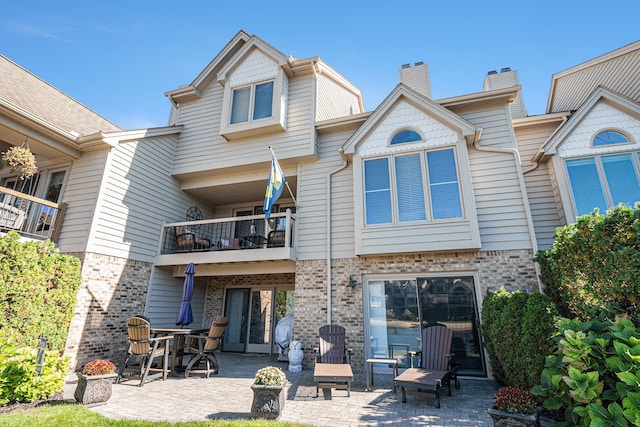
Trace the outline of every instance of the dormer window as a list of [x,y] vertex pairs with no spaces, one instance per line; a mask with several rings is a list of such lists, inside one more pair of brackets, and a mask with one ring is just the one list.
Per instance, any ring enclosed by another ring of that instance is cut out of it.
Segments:
[[272,117],[273,87],[273,81],[256,84],[233,89],[232,102],[230,118],[230,124],[242,123]]

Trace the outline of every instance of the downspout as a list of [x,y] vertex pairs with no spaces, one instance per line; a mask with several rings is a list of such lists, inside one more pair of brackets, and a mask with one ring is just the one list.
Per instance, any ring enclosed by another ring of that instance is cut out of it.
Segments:
[[[538,251],[538,248],[533,223],[532,216],[530,211],[522,167],[520,160],[519,152],[514,148],[495,148],[483,147],[479,145],[479,138],[474,138],[473,146],[479,151],[508,154],[512,154],[515,160],[521,192],[525,209],[526,218],[530,233],[530,238],[534,257]],[[534,262],[536,273],[536,278],[538,285],[538,289],[541,294],[544,294],[540,277],[540,268],[538,264]]]
[[347,155],[346,155],[341,147],[338,151],[342,158],[343,162],[339,167],[328,174],[326,180],[326,192],[327,196],[326,211],[326,231],[327,261],[327,324],[330,325],[332,321],[332,287],[331,280],[332,276],[331,257],[331,177],[335,174],[343,170],[348,166],[349,162]]

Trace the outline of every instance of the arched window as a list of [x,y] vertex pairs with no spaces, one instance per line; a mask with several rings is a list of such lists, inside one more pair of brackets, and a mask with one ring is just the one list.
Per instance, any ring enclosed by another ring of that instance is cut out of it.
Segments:
[[605,131],[600,133],[594,138],[593,142],[593,146],[601,146],[617,144],[622,144],[629,143],[629,139],[621,133],[614,131]]
[[391,145],[404,143],[421,141],[422,139],[421,135],[417,132],[413,130],[405,129],[397,132],[392,138],[390,143]]

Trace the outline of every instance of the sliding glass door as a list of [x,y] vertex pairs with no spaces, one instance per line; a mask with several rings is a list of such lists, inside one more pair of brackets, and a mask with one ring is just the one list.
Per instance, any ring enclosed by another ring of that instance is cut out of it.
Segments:
[[456,354],[456,360],[461,363],[461,375],[485,376],[486,372],[480,336],[474,281],[473,276],[429,277],[416,276],[399,279],[371,279],[367,281],[367,321],[369,340],[368,357],[390,357],[398,359],[400,367],[409,367],[408,351],[421,350],[421,330],[431,325],[442,324],[453,330],[453,339],[451,351]]

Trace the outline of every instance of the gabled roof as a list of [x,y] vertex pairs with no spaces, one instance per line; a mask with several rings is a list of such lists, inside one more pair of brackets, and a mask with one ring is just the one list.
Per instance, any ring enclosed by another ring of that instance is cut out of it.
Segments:
[[123,130],[111,122],[33,74],[0,54],[0,107],[4,108],[25,117],[32,117],[39,122],[49,124],[51,128],[56,129],[65,136],[78,134],[83,135],[99,132],[110,132]]
[[638,81],[640,74],[640,40],[627,45],[562,71],[553,75],[550,88],[547,106],[547,113],[552,113],[577,110],[597,86],[604,86],[612,90],[640,102],[640,85]]
[[538,161],[541,157],[555,154],[558,147],[574,129],[576,129],[585,117],[597,103],[606,100],[617,107],[637,116],[640,117],[640,104],[629,98],[603,87],[599,87],[594,90],[586,101],[582,105],[567,121],[558,131],[553,134],[538,153],[534,157],[534,161]]
[[394,89],[376,109],[371,114],[364,123],[345,143],[342,148],[346,154],[354,154],[357,145],[397,103],[400,99],[405,99],[423,111],[449,127],[458,129],[466,139],[469,145],[478,139],[481,131],[482,130],[474,125],[437,103],[415,91],[403,83],[399,83]]

